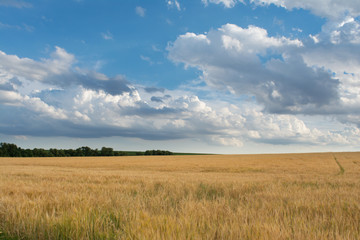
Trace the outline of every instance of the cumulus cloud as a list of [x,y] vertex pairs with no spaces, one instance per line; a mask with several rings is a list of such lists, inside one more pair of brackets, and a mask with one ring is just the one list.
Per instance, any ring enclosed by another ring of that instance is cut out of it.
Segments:
[[358,57],[360,53],[360,37],[359,33],[360,29],[360,22],[352,17],[347,16],[343,19],[326,23],[323,27],[322,32],[316,35],[316,41],[307,45],[306,51],[302,52],[302,56],[307,65],[312,66],[320,67],[332,73],[335,78],[339,79],[340,83],[338,88],[339,94],[340,104],[333,107],[333,111],[337,118],[344,122],[346,121],[360,125],[360,120],[356,117],[359,113],[360,98],[358,93],[360,92],[360,62]]
[[179,2],[176,0],[167,0],[167,6],[170,8],[175,8],[179,11],[181,11],[181,7]]
[[0,50],[0,60],[1,64],[0,69],[8,73],[12,74],[16,76],[35,80],[40,81],[45,81],[48,76],[60,74],[68,71],[69,67],[74,63],[75,59],[73,55],[68,53],[63,49],[59,47],[56,47],[56,51],[52,53],[51,58],[49,59],[44,59],[40,62],[27,58],[20,58],[15,55],[8,55]]
[[67,119],[66,115],[62,109],[58,109],[53,106],[51,106],[47,104],[40,99],[35,97],[24,96],[16,92],[12,91],[6,91],[0,90],[0,102],[2,105],[11,106],[23,107],[38,114],[40,114],[45,117],[50,117],[56,119]]
[[140,16],[141,17],[145,17],[146,11],[146,9],[140,6],[137,6],[135,9],[136,14]]
[[216,88],[226,90],[239,95],[255,96],[258,102],[262,104],[267,111],[275,113],[310,113],[316,108],[328,106],[335,103],[339,100],[337,91],[339,83],[337,79],[333,79],[330,73],[323,69],[308,66],[297,52],[301,50],[304,45],[300,40],[283,37],[269,37],[266,30],[255,26],[250,26],[246,28],[242,28],[233,24],[227,24],[218,29],[212,30],[206,34],[187,33],[178,37],[176,41],[168,46],[169,58],[175,62],[184,63],[186,67],[195,67],[202,71],[204,80],[207,84]]
[[240,2],[244,3],[243,0],[202,0],[202,1],[206,7],[209,4],[207,3],[222,4],[227,8],[230,8],[234,7],[237,2]]
[[[312,1],[264,0],[252,0],[248,2],[258,6],[266,6],[271,4],[291,10],[302,8],[310,11],[316,15],[327,19],[319,34],[309,35],[308,39],[291,39],[279,36],[273,37],[269,36],[266,30],[255,26],[244,28],[239,27],[233,24],[228,24],[204,34],[197,34],[189,32],[180,36],[168,46],[169,59],[177,63],[183,63],[185,68],[192,67],[202,71],[201,77],[208,86],[227,91],[238,96],[255,97],[257,103],[263,106],[263,113],[290,114],[331,115],[335,119],[345,124],[360,126],[359,108],[360,102],[359,94],[360,90],[360,62],[358,57],[360,53],[360,5],[355,1],[349,0],[345,1],[331,0]],[[234,7],[239,1],[203,0],[204,4],[222,4],[228,8]],[[260,136],[260,139],[267,139],[253,131],[254,136]],[[341,139],[333,134],[332,140]]]
[[5,53],[0,51],[0,72],[6,73],[10,76],[14,76],[28,80],[59,87],[64,89],[79,85],[90,89],[99,90],[103,90],[111,94],[118,94],[126,91],[130,91],[130,89],[127,85],[126,79],[122,76],[108,77],[103,74],[96,72],[72,67],[76,61],[74,55],[70,54],[60,47],[56,47],[55,51],[51,54],[51,58],[46,59],[42,59],[42,61],[37,61],[26,58],[20,58],[14,55],[8,55]]

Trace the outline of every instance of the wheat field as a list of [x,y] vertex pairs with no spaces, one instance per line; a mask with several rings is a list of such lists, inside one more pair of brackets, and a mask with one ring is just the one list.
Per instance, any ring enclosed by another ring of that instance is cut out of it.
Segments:
[[167,156],[56,158],[0,158],[0,239],[254,239],[360,239],[360,153],[314,153],[309,154],[239,155]]

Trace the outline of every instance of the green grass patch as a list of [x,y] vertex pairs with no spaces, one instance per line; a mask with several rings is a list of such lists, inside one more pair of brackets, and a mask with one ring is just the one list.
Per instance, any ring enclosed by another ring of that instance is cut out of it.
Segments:
[[336,162],[340,169],[339,175],[343,175],[345,171],[343,167],[340,163],[335,156],[336,155],[333,155],[335,162]]
[[18,240],[18,238],[8,236],[8,235],[1,230],[0,231],[0,240]]

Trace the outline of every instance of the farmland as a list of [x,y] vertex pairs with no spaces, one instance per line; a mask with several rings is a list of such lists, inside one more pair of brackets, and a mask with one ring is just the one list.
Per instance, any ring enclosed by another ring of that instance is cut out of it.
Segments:
[[360,239],[360,153],[314,153],[308,154],[230,155],[101,157],[45,158],[0,158],[0,230],[3,238],[16,239]]

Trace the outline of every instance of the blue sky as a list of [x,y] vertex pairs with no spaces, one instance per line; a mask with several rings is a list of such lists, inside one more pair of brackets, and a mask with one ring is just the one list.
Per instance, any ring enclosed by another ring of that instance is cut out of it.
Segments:
[[0,142],[13,142],[24,148],[42,147],[75,148],[86,145],[95,148],[106,146],[119,150],[163,149],[186,152],[235,153],[334,151],[359,151],[360,101],[360,58],[360,4],[353,0],[320,0],[315,2],[308,0],[175,0],[143,1],[139,0],[105,1],[83,0],[50,1],[0,0]]

